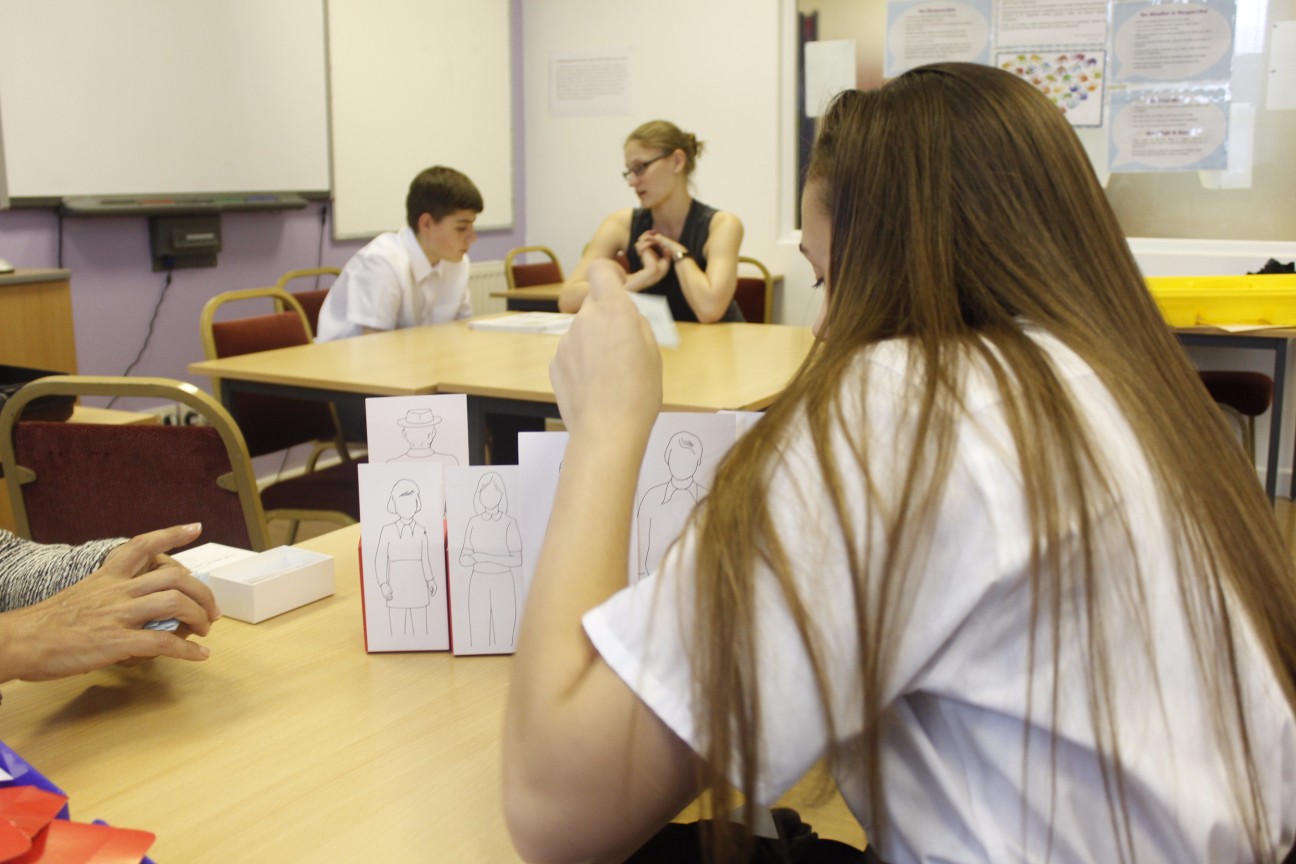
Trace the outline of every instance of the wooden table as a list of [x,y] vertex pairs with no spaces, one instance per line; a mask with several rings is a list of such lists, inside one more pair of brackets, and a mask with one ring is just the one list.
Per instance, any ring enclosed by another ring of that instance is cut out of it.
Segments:
[[564,283],[550,283],[522,288],[491,292],[490,296],[494,298],[502,298],[506,300],[506,308],[510,311],[558,311],[558,302]]
[[[519,860],[506,834],[501,807],[499,745],[511,657],[453,657],[447,653],[365,654],[356,562],[358,524],[299,545],[335,555],[336,595],[255,625],[222,618],[205,640],[213,655],[202,665],[159,659],[131,669],[113,668],[62,681],[6,684],[0,718],[4,741],[69,794],[72,818],[150,830],[158,836],[149,856],[162,864],[211,861],[412,862],[513,862]],[[837,796],[818,798],[819,773],[804,780],[785,800],[823,835],[862,846],[864,836]]]
[[[488,413],[546,417],[559,416],[547,370],[560,337],[543,334],[487,332],[470,329],[466,320],[427,327],[408,328],[346,339],[192,363],[188,371],[221,379],[222,394],[228,408],[234,392],[255,392],[342,402],[367,396],[459,393],[468,394],[470,443],[474,465],[482,460],[485,417]],[[679,323],[681,347],[663,351],[664,410],[716,411],[726,409],[760,410],[773,402],[802,361],[814,339],[808,328],[777,325]]]

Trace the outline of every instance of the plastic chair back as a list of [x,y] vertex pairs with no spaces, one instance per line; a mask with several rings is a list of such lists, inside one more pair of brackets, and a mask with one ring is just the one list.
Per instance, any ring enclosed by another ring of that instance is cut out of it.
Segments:
[[[328,287],[302,291],[291,292],[292,296],[298,301],[305,314],[309,327],[309,334],[312,340],[318,329],[318,322],[320,310],[327,296],[329,289]],[[320,267],[289,271],[279,278],[273,287],[285,291],[289,282],[296,279],[315,278],[318,284],[319,277],[328,275],[335,277],[340,274],[340,269],[335,267]],[[278,307],[278,311],[285,311],[283,307]]]
[[[509,289],[513,290],[520,288],[548,284],[561,283],[564,279],[561,266],[555,253],[547,246],[525,246],[512,249],[506,254],[504,268]],[[529,253],[534,253],[546,256],[548,260],[534,263],[514,263],[516,258]]]
[[755,275],[739,275],[734,298],[746,321],[756,323],[771,323],[773,315],[773,278],[768,268],[756,259],[748,257],[738,257],[740,271],[743,265],[755,268],[759,273]]
[[[213,359],[306,344],[312,342],[304,311],[294,296],[279,288],[259,288],[225,292],[209,299],[200,318],[206,358]],[[328,403],[256,394],[239,394],[231,403],[250,452],[254,457],[283,450],[298,444],[320,441],[334,442],[346,458],[333,408]],[[215,315],[226,303],[267,298],[287,310],[216,322]],[[212,379],[217,398],[221,398],[221,386],[218,379]]]
[[[169,379],[86,376],[53,376],[31,383],[18,392],[0,412],[0,460],[19,535],[44,543],[78,543],[110,537],[127,537],[176,524],[198,521],[204,525],[199,542],[215,542],[260,551],[269,547],[264,513],[243,438],[224,407],[189,383]],[[32,400],[50,395],[160,398],[178,402],[195,411],[206,425],[187,426],[90,424],[19,421],[23,407]]]

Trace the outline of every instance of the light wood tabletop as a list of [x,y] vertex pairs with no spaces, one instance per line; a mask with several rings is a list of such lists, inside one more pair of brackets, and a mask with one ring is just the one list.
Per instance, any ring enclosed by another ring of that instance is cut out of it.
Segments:
[[[157,659],[132,668],[117,667],[61,681],[6,684],[0,716],[4,741],[68,794],[72,818],[147,830],[158,836],[149,856],[162,864],[173,862],[507,862],[519,860],[506,834],[501,807],[499,741],[511,662],[509,657],[454,657],[447,653],[365,654],[357,572],[358,524],[299,544],[334,556],[337,594],[256,625],[222,618],[203,641],[213,652],[204,664]],[[786,798],[822,835],[862,845],[864,836],[841,801],[816,773]]]
[[[273,385],[303,396],[312,390],[369,395],[418,395],[430,393],[461,393],[488,398],[551,403],[555,402],[547,371],[560,336],[529,333],[485,332],[471,329],[465,320],[191,363],[188,371],[224,381]],[[665,407],[670,410],[760,409],[773,401],[802,362],[814,339],[808,328],[780,325],[679,323],[681,347],[663,350]]]

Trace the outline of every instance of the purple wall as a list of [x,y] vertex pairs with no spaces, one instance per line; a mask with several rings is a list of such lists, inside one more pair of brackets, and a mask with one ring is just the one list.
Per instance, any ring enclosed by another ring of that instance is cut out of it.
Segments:
[[[49,210],[0,210],[0,256],[20,268],[64,267],[70,269],[79,371],[84,374],[122,375],[144,343],[150,317],[163,286],[165,274],[151,272],[147,217],[62,217]],[[160,309],[146,353],[131,374],[179,378],[209,389],[208,381],[188,375],[187,364],[203,357],[199,326],[200,311],[207,299],[225,290],[271,285],[287,270],[318,266],[342,266],[363,241],[333,242],[331,227],[320,228],[322,204],[314,203],[299,211],[222,214],[223,248],[215,268],[178,269]],[[514,227],[510,230],[483,232],[469,256],[475,261],[500,260],[510,248],[525,244],[521,29],[521,0],[512,0],[514,175]]]

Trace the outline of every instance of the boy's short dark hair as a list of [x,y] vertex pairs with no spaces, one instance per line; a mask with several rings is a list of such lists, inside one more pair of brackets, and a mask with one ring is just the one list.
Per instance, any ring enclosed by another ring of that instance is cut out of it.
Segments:
[[411,183],[406,201],[408,226],[417,231],[418,220],[422,213],[428,213],[437,221],[458,210],[470,210],[479,213],[484,209],[481,193],[468,177],[455,169],[442,166],[433,166],[419,173]]

